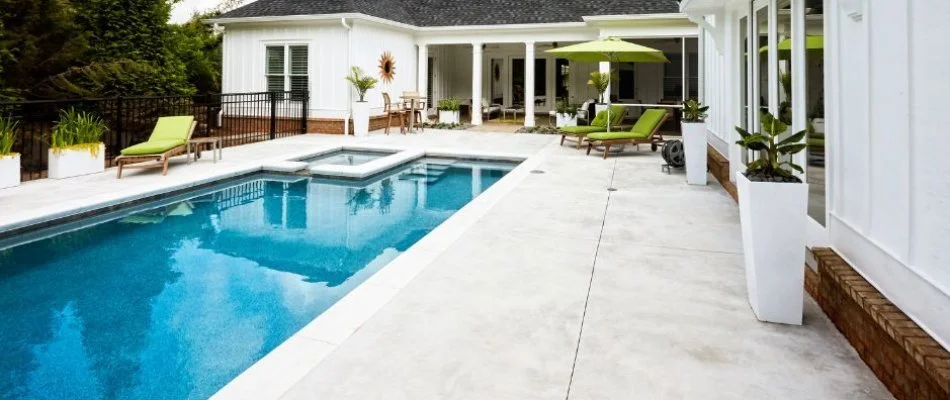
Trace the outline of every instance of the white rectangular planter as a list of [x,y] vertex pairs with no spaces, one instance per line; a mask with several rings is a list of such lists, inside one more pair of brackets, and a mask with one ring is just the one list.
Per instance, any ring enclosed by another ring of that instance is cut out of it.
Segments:
[[556,113],[556,127],[561,128],[559,127],[564,127],[577,126],[577,118],[576,114],[572,116],[568,114]]
[[751,182],[742,172],[737,172],[736,177],[738,192],[748,295],[751,307],[757,318],[762,321],[800,325],[802,321],[806,241],[807,185],[800,183],[785,183]]
[[69,149],[56,150],[50,149],[48,153],[48,177],[52,179],[60,179],[102,172],[105,168],[105,146],[101,142],[98,146],[98,150],[95,154],[87,148]]
[[14,153],[12,154],[4,155],[0,155],[0,189],[18,186],[20,183],[21,178],[20,167],[20,154]]
[[590,116],[591,120],[596,117],[596,115],[605,110],[608,109],[608,104],[604,103],[596,103],[594,107],[595,112],[594,115]]
[[692,123],[682,122],[682,132],[685,156],[686,166],[687,183],[691,185],[707,185],[707,140],[706,127],[705,123]]
[[450,111],[442,110],[438,110],[439,118],[439,122],[443,124],[460,124],[459,110]]
[[352,113],[354,132],[354,136],[367,136],[369,131],[369,124],[370,102],[352,102]]

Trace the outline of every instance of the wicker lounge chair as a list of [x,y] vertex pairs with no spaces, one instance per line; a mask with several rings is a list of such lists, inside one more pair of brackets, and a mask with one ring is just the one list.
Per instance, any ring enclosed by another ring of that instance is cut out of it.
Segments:
[[[123,168],[163,168],[163,175],[167,175],[169,158],[185,152],[188,140],[190,140],[197,124],[193,116],[175,116],[159,118],[151,135],[146,142],[140,143],[121,150],[121,155],[114,160],[117,167],[117,178],[121,178]],[[158,163],[149,163],[149,161],[157,161]]]
[[594,146],[604,146],[604,151],[603,158],[606,159],[612,145],[635,144],[633,145],[646,144],[651,144],[651,150],[656,151],[658,143],[662,142],[662,138],[658,133],[659,129],[669,116],[670,114],[666,109],[649,109],[644,112],[630,131],[616,132],[604,132],[594,133],[587,135],[587,139],[588,145],[587,154],[589,154]]

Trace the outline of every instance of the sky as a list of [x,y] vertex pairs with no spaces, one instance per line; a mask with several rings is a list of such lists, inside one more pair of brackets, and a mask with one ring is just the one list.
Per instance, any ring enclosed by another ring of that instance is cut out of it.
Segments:
[[[174,5],[171,15],[170,23],[180,23],[188,21],[194,13],[208,10],[214,8],[224,0],[182,0],[182,1]],[[250,0],[244,0],[240,3],[246,3]]]

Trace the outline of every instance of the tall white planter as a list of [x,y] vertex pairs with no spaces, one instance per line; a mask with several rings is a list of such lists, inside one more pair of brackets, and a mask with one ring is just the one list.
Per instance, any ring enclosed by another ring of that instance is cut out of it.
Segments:
[[89,148],[67,149],[56,150],[50,149],[48,153],[48,177],[52,179],[60,179],[102,172],[105,168],[105,144],[99,143],[98,150],[94,154]]
[[806,235],[806,222],[808,187],[801,183],[786,183],[752,182],[740,171],[736,176],[738,192],[745,264],[749,302],[757,319],[763,321],[798,325],[802,324]]
[[561,113],[556,113],[556,127],[560,128],[561,127],[577,126],[577,118],[576,114],[574,115],[567,114]]
[[439,118],[439,122],[443,124],[456,124],[460,123],[460,118],[458,110],[449,111],[445,110],[438,110]]
[[590,116],[591,120],[596,117],[596,115],[605,110],[609,108],[608,104],[604,103],[596,103],[594,107],[595,111],[594,115]]
[[370,102],[352,102],[352,114],[354,130],[354,136],[367,136],[369,131],[369,124]]
[[702,122],[682,122],[682,131],[685,155],[687,183],[691,185],[707,185],[707,142],[706,125]]
[[6,155],[0,155],[0,189],[18,186],[20,183],[21,178],[20,169],[20,154],[14,153]]

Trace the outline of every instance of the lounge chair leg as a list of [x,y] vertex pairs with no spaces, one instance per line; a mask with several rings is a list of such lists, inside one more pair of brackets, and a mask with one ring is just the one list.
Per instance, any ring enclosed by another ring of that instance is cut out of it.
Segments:
[[123,167],[123,163],[120,161],[119,163],[118,161],[117,175],[117,179],[121,179],[122,171]]
[[565,142],[566,135],[564,135],[562,134],[560,142],[560,146],[563,146],[564,140]]
[[606,161],[611,145],[609,144],[605,144],[604,152],[603,155],[603,159],[605,159]]
[[165,176],[167,175],[169,159],[169,157],[165,156],[164,155],[163,171],[162,175]]
[[580,149],[582,145],[585,138],[582,136],[578,136],[576,140],[576,149]]
[[593,144],[592,142],[588,141],[588,146],[586,154],[587,155],[589,156],[591,152]]

